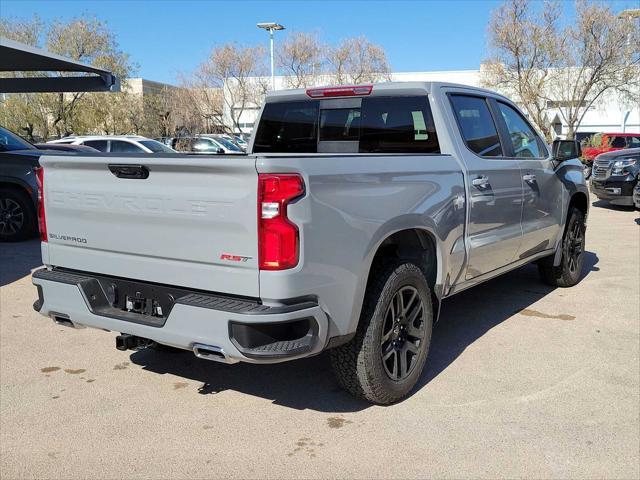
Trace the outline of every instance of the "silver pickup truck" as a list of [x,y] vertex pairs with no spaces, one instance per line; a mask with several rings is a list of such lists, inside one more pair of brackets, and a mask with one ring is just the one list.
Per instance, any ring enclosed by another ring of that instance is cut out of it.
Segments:
[[427,361],[433,325],[445,298],[535,260],[545,281],[564,288],[580,281],[589,196],[575,142],[555,142],[552,153],[513,102],[491,91],[451,84],[415,82],[279,91],[268,95],[247,156],[129,155],[43,155],[37,175],[41,184],[40,220],[44,268],[32,274],[39,296],[33,308],[61,325],[92,327],[120,332],[115,345],[122,350],[161,345],[191,350],[197,357],[222,362],[272,363],[314,355],[328,349],[339,383],[352,394],[382,405],[406,397],[416,383]]

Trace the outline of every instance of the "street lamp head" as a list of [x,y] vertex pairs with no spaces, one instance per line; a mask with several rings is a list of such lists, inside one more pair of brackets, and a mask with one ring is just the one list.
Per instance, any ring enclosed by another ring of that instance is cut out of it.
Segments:
[[257,27],[260,28],[270,31],[273,30],[284,30],[285,28],[284,26],[275,22],[263,22],[257,24]]

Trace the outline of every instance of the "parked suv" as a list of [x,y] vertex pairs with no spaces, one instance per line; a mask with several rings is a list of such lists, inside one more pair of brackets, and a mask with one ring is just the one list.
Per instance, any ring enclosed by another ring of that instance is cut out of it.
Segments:
[[88,146],[102,152],[119,153],[175,153],[175,150],[164,144],[155,140],[140,136],[99,136],[73,136],[47,142],[54,145],[59,144],[82,145]]
[[584,141],[588,145],[584,145],[582,149],[582,156],[585,163],[585,177],[588,178],[592,172],[594,158],[603,153],[630,148],[636,148],[640,147],[640,134],[630,133],[604,133],[602,134],[594,134],[589,139]]
[[273,363],[314,355],[328,349],[339,384],[355,395],[381,405],[397,401],[411,392],[426,365],[433,328],[445,298],[530,262],[537,262],[544,281],[556,287],[569,287],[581,280],[589,199],[576,141],[555,141],[551,151],[514,103],[491,91],[448,83],[410,82],[269,92],[247,155],[108,157],[43,158],[38,175],[44,187],[42,251],[45,267],[32,275],[39,294],[34,309],[64,326],[89,326],[120,332],[115,345],[121,350],[142,348],[157,343],[192,351],[199,358],[221,362]]
[[595,157],[593,173],[591,180],[591,191],[600,199],[609,201],[611,204],[627,206],[634,206],[634,189],[638,181],[638,177],[640,174],[640,148],[632,148],[634,149],[619,150],[601,154]]

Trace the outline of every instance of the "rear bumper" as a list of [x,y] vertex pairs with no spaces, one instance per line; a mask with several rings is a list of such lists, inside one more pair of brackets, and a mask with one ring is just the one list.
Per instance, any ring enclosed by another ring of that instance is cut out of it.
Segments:
[[594,179],[590,184],[590,189],[592,193],[596,195],[599,199],[606,200],[615,205],[632,206],[633,204],[633,193],[635,182],[621,181],[598,181]]
[[[138,336],[162,344],[188,350],[209,346],[224,353],[224,362],[275,363],[316,354],[323,350],[327,342],[328,322],[327,316],[316,303],[307,299],[300,302],[284,302],[280,305],[266,306],[256,300],[230,298],[202,292],[193,292],[176,299],[168,313],[162,318],[124,311],[119,308],[113,308],[104,291],[104,276],[93,276],[88,273],[41,269],[33,273],[33,283],[37,286],[39,298],[33,307],[42,314],[62,323],[78,327],[86,326]],[[155,287],[157,291],[161,286],[139,283],[132,287],[141,289]]]

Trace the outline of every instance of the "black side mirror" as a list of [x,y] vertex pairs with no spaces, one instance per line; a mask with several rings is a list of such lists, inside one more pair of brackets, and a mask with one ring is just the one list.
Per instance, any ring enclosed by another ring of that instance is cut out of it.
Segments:
[[553,141],[552,149],[553,155],[553,159],[560,162],[581,157],[582,154],[580,142],[576,140],[565,140],[557,139]]

